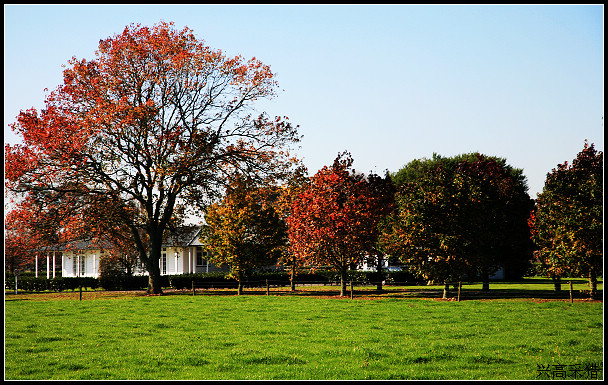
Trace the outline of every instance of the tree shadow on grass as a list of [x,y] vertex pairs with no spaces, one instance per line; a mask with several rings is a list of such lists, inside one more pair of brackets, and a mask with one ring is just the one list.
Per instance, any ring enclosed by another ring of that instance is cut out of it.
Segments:
[[[519,287],[511,289],[503,287],[510,283],[496,282],[502,288],[493,288],[490,284],[490,290],[486,291],[465,287],[468,285],[463,285],[460,296],[460,301],[475,300],[517,299],[547,301],[551,300],[570,301],[570,295],[567,283],[562,281],[562,290],[558,292],[548,288],[540,289]],[[424,285],[405,287],[397,287],[385,285],[384,290],[378,291],[374,288],[354,286],[353,299],[370,299],[393,298],[447,300],[452,301],[457,300],[458,291],[451,286],[447,299],[443,299],[443,288],[438,286],[430,287]],[[288,286],[282,285],[274,286],[270,285],[268,293],[266,287],[244,287],[242,296],[256,296],[309,297],[343,299],[350,298],[350,285],[347,286],[347,290],[344,296],[340,296],[340,286],[323,285],[297,286],[295,291],[291,291]],[[238,296],[237,288],[196,288],[194,293],[189,289],[165,289],[162,296]],[[573,301],[589,301],[589,292],[585,290],[573,290]],[[550,279],[538,279],[533,282],[523,282],[527,285],[544,285],[553,284]],[[603,302],[603,290],[598,290],[594,302]],[[573,284],[584,284],[588,281],[582,279],[572,280]],[[514,282],[513,286],[521,286],[522,282]],[[136,294],[146,296],[145,291]]]
[[[520,299],[529,300],[554,300],[567,301],[571,298],[568,289],[557,292],[550,290],[506,289],[492,289],[488,291],[468,289],[462,289],[460,296],[460,301],[476,300]],[[371,299],[392,298],[415,299],[457,300],[457,290],[450,290],[447,299],[443,299],[443,289],[421,288],[419,289],[410,289],[390,288],[380,291],[372,289],[355,289],[353,293],[353,299]],[[343,299],[350,298],[350,286],[344,296],[340,296],[340,291],[338,287],[328,288],[324,287],[319,289],[313,288],[301,288],[291,291],[287,288],[273,288],[267,293],[266,289],[258,288],[248,288],[243,290],[242,296],[267,296],[332,298]],[[197,289],[194,296],[238,296],[236,289]],[[573,290],[573,301],[589,301],[589,295],[587,291]],[[164,295],[193,295],[191,290],[165,291]],[[603,290],[598,290],[596,297],[593,301],[601,302],[603,297]]]

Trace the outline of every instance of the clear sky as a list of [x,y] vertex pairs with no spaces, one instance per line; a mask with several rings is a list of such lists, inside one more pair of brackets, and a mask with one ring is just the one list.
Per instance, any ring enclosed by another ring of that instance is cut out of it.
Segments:
[[281,91],[276,99],[258,106],[272,115],[288,116],[304,136],[299,153],[312,175],[344,150],[351,151],[357,171],[383,174],[385,170],[395,172],[413,159],[432,157],[434,152],[447,157],[473,151],[505,158],[510,165],[524,170],[533,199],[542,189],[547,172],[563,161],[571,161],[583,147],[585,138],[603,152],[604,76],[603,5],[170,5],[4,5],[4,113],[5,144],[19,141],[8,126],[22,109],[43,107],[44,96],[62,82],[62,66],[72,57],[93,59],[99,40],[119,33],[130,23],[152,25],[160,21],[173,21],[179,29],[187,26],[208,45],[231,56],[258,57],[276,73]]

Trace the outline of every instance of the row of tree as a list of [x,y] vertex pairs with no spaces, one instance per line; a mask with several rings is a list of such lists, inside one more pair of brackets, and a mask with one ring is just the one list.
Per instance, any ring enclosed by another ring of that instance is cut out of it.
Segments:
[[331,266],[342,276],[341,295],[346,291],[346,272],[364,261],[380,263],[387,254],[400,259],[411,272],[428,280],[443,282],[447,291],[450,283],[481,278],[484,290],[489,290],[489,277],[501,267],[509,277],[521,277],[535,257],[541,265],[540,272],[557,280],[563,276],[585,276],[589,278],[591,293],[595,295],[598,274],[602,265],[602,154],[587,143],[570,168],[565,164],[548,174],[546,185],[536,204],[529,196],[523,172],[508,165],[504,159],[473,153],[448,158],[436,155],[431,159],[414,160],[392,176],[363,175],[352,170],[352,159],[348,153],[341,154],[331,166],[326,166],[310,178],[295,177],[290,185],[279,188],[257,187],[240,178],[235,180],[222,201],[210,207],[203,237],[212,251],[216,262],[230,264],[238,281],[248,270],[280,262],[292,270],[292,278],[299,266]]
[[[174,30],[172,23],[160,23],[152,27],[130,25],[120,34],[101,40],[94,60],[72,58],[63,73],[64,83],[48,95],[44,109],[22,111],[11,128],[23,138],[23,143],[5,146],[5,188],[16,198],[5,222],[6,259],[15,266],[28,251],[85,237],[114,243],[122,254],[136,255],[149,273],[148,293],[162,294],[159,264],[164,236],[178,228],[189,214],[206,215],[204,238],[218,260],[231,264],[237,277],[248,269],[278,260],[295,274],[302,264],[331,266],[343,273],[366,257],[375,258],[379,265],[386,254],[398,257],[415,272],[435,281],[448,282],[479,275],[487,284],[487,276],[500,266],[517,268],[530,258],[535,245],[548,274],[557,277],[567,274],[588,274],[591,280],[597,276],[601,262],[601,221],[602,155],[586,144],[583,156],[570,167],[562,164],[549,176],[536,208],[526,192],[525,176],[502,159],[476,154],[415,160],[392,176],[363,175],[352,170],[352,158],[346,153],[310,178],[291,152],[301,137],[286,116],[271,118],[266,114],[253,115],[255,101],[275,97],[278,85],[270,68],[254,58],[230,57],[205,45],[190,29]],[[533,241],[527,221],[532,210]]]

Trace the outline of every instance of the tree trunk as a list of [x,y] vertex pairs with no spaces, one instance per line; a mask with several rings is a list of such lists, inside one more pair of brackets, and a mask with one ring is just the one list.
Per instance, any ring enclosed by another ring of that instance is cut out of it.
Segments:
[[376,269],[377,267],[377,291],[381,291],[383,290],[382,281],[383,281],[382,264],[383,261],[382,254],[378,254],[377,264]]
[[561,291],[561,278],[557,276],[552,276],[551,278],[554,284],[554,291],[559,292]]
[[162,240],[164,230],[160,228],[148,228],[147,231],[150,238],[148,243],[149,249],[149,254],[146,253],[146,249],[143,244],[142,240],[139,235],[138,230],[135,226],[131,226],[132,232],[135,238],[135,242],[139,251],[141,261],[144,262],[146,269],[149,275],[147,294],[163,294],[162,289],[161,273],[160,268],[160,263],[162,251]]
[[594,268],[591,268],[589,272],[589,280],[590,294],[590,298],[593,299],[596,297],[597,291],[597,276]]
[[296,268],[295,265],[291,267],[290,282],[290,291],[295,291],[295,273]]
[[490,281],[489,279],[489,275],[486,269],[483,269],[481,273],[482,283],[482,291],[489,291],[490,289],[489,285]]
[[347,286],[346,279],[346,271],[347,270],[343,269],[341,271],[341,283],[340,296],[345,296],[346,294],[346,284]]
[[238,271],[237,276],[237,295],[242,295],[243,291],[242,285],[243,277],[243,273],[240,271]]
[[443,298],[446,299],[448,298],[449,292],[449,283],[446,281],[445,281],[443,293]]
[[148,285],[147,294],[163,294],[162,289],[160,268],[158,265],[158,259],[156,259],[156,263],[154,263],[153,258],[150,258],[150,262],[147,267],[149,275],[149,281]]

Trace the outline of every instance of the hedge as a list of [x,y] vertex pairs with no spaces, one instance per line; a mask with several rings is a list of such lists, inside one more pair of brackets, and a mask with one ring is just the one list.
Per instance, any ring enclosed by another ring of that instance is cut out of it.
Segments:
[[[60,291],[70,290],[74,291],[80,287],[81,284],[83,288],[95,289],[99,286],[99,282],[96,278],[90,277],[56,277],[48,280],[46,277],[34,277],[24,276],[26,277],[19,276],[17,287],[20,290],[31,292],[49,291],[62,292]],[[5,282],[5,288],[9,290],[15,290],[15,281],[13,275],[12,279],[7,279]]]
[[196,288],[237,288],[237,281],[234,279],[226,277],[228,273],[220,272],[211,272],[209,273],[201,273],[177,275],[168,276],[169,286],[176,289],[191,289],[193,282]]
[[[122,290],[145,290],[148,286],[149,276],[130,276],[122,272],[108,271],[98,278],[88,277],[58,277],[51,279],[26,275],[20,275],[18,279],[18,289],[31,292],[77,290],[81,283],[84,288],[95,289],[99,287],[109,291]],[[206,273],[161,276],[161,286],[177,289],[191,289],[193,284],[198,288],[236,288],[238,284],[235,278],[229,278],[227,272],[212,272]],[[266,281],[273,285],[288,286],[290,282],[290,273],[286,271],[267,271],[263,272],[253,272],[246,276],[242,283],[244,287],[263,287]],[[318,270],[312,271],[304,269],[296,272],[295,283],[300,284],[316,283],[325,284],[339,284],[340,280],[339,272],[328,270]],[[386,284],[401,284],[410,282],[421,282],[421,279],[417,279],[410,273],[406,271],[383,271],[383,278]],[[349,270],[347,281],[351,280],[356,284],[373,285],[377,283],[377,272]],[[5,286],[7,290],[14,290],[14,276],[7,276]]]

